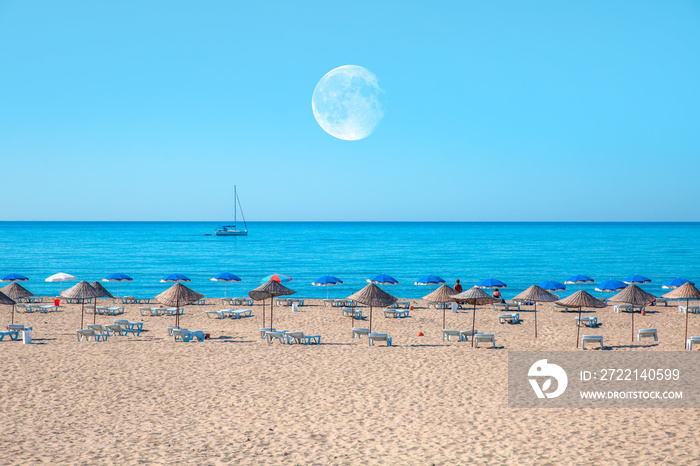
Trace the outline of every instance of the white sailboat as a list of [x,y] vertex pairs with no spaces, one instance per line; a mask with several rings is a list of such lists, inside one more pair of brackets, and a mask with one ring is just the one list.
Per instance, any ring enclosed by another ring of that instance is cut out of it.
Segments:
[[240,201],[237,195],[236,186],[234,186],[234,221],[233,225],[224,225],[219,229],[214,230],[217,236],[248,236],[247,224],[244,217],[243,212],[241,207],[241,211],[245,227],[244,231],[237,228],[237,207],[240,207]]

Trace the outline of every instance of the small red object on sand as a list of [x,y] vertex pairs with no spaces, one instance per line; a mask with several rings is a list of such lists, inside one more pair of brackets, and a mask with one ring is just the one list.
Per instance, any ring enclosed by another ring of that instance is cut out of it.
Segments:
[[645,316],[646,314],[646,310],[642,310],[641,313],[642,316]]
[[60,298],[56,298],[54,301],[54,305],[58,307],[60,304]]
[[424,336],[423,332],[421,331],[419,331],[418,336]]
[[205,339],[210,339],[210,335],[209,333],[205,333]]
[[411,306],[410,305],[409,310],[413,310],[414,308],[415,307]]

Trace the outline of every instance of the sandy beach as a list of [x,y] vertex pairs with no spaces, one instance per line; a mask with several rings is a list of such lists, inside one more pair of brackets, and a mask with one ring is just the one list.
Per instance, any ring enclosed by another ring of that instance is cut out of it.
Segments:
[[[174,342],[165,329],[175,318],[141,316],[137,305],[128,305],[122,318],[145,323],[141,336],[110,337],[107,342],[78,342],[75,333],[80,321],[80,305],[61,305],[58,312],[15,314],[15,323],[34,327],[33,344],[0,341],[0,394],[0,447],[2,464],[47,463],[345,464],[566,463],[639,464],[643,463],[694,464],[700,456],[700,409],[509,409],[506,383],[508,350],[575,350],[576,330],[573,313],[552,312],[552,304],[538,305],[539,336],[535,341],[532,311],[521,310],[522,325],[499,324],[496,311],[485,306],[476,309],[476,329],[496,334],[498,349],[472,348],[469,343],[441,340],[442,310],[428,309],[424,301],[412,301],[411,318],[387,319],[375,308],[373,330],[391,334],[394,347],[368,346],[366,338],[352,340],[350,318],[341,316],[340,308],[323,307],[320,300],[309,300],[295,313],[288,307],[275,307],[274,327],[322,335],[321,346],[270,344],[259,338],[262,305],[252,306],[253,318],[209,320],[204,311],[223,308],[217,299],[207,299],[207,306],[187,306],[180,325],[212,334],[206,342]],[[635,315],[638,328],[658,328],[659,340],[630,344],[630,314],[613,312],[612,306],[595,312],[603,326],[581,332],[603,334],[607,351],[681,351],[685,321],[676,306],[649,308],[646,316]],[[447,328],[471,329],[472,310],[447,313]],[[690,335],[700,334],[700,316],[690,315]],[[9,322],[9,306],[2,306],[3,325]],[[97,323],[111,323],[115,317],[97,316]]]

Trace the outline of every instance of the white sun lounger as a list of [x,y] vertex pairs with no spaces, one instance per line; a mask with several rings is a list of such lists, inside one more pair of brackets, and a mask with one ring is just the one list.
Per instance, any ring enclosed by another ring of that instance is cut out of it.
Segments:
[[507,323],[512,324],[516,324],[520,322],[519,315],[519,313],[510,313],[506,314],[501,314],[498,316],[500,324]]
[[555,304],[553,305],[553,309],[554,311],[558,311],[560,310],[564,312],[569,312],[569,308],[568,307]]
[[369,335],[370,332],[368,328],[353,328],[352,331],[352,337],[353,339],[356,337],[361,339],[364,334],[364,336]]
[[227,317],[227,313],[233,310],[207,310],[209,311],[205,311],[207,318],[211,319],[213,318],[218,319],[222,319],[226,317]]
[[448,340],[446,341],[451,341],[451,337],[457,337],[459,342],[460,341],[464,341],[464,338],[461,332],[462,331],[457,330],[443,329],[442,333],[442,337],[443,341]]
[[686,342],[686,346],[687,350],[692,351],[693,349],[693,345],[700,345],[700,336],[692,336],[688,338]]
[[593,343],[599,343],[600,345],[600,350],[604,349],[603,340],[603,336],[597,335],[583,335],[582,338],[581,345],[582,349],[585,349],[585,344],[586,342]]
[[638,332],[637,337],[637,341],[640,341],[641,338],[646,337],[653,337],[655,341],[658,341],[658,336],[657,329],[639,329]]
[[388,334],[372,332],[373,333],[369,333],[368,338],[369,342],[369,346],[373,346],[377,342],[381,342],[383,341],[387,343],[387,346],[392,346],[392,338],[388,336]]
[[478,333],[473,337],[474,339],[474,346],[477,347],[479,346],[479,343],[490,343],[492,344],[492,348],[495,348],[495,335],[493,334],[488,334]]
[[292,331],[294,332],[286,332],[286,339],[288,344],[296,343],[301,344],[309,345],[316,344],[320,344],[321,339],[321,335],[307,335],[303,332]]

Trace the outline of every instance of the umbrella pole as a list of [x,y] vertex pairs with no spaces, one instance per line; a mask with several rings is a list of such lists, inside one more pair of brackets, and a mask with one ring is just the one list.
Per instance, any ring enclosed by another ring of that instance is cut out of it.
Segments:
[[85,299],[81,300],[81,323],[80,328],[83,329],[84,317],[84,300]]
[[443,331],[446,327],[445,328],[446,311],[446,303],[443,303],[443,320],[442,325]]
[[687,299],[686,302],[686,309],[685,330],[684,347],[684,349],[687,344],[687,338],[688,320],[689,308],[688,310],[689,304],[689,299]]
[[270,328],[273,328],[273,317],[274,303],[274,299],[275,298],[271,297],[271,307],[270,324]]
[[474,340],[475,322],[475,315],[476,303],[474,305],[473,312],[473,316],[472,335],[472,339],[471,346],[474,347]]
[[[11,324],[14,324],[14,314],[15,306],[13,303],[12,307],[11,322]],[[686,331],[687,333],[687,330]]]
[[537,302],[535,301],[534,311],[535,331],[535,338],[537,338]]
[[579,344],[580,327],[581,321],[580,323],[581,313],[581,307],[579,307],[579,313],[578,317],[579,317],[577,328],[576,346],[578,350]]
[[632,326],[631,338],[632,344],[634,341],[634,306],[632,305],[630,306],[631,318],[631,328]]
[[95,300],[95,308],[93,314],[93,324],[96,324],[96,299],[98,298],[94,298]]
[[265,299],[263,299],[263,309],[262,313],[263,319],[263,323],[262,327],[265,328]]
[[225,282],[225,294],[224,298],[228,297],[227,296],[227,282]]
[[372,328],[372,307],[370,304],[370,326],[369,330],[371,334]]

